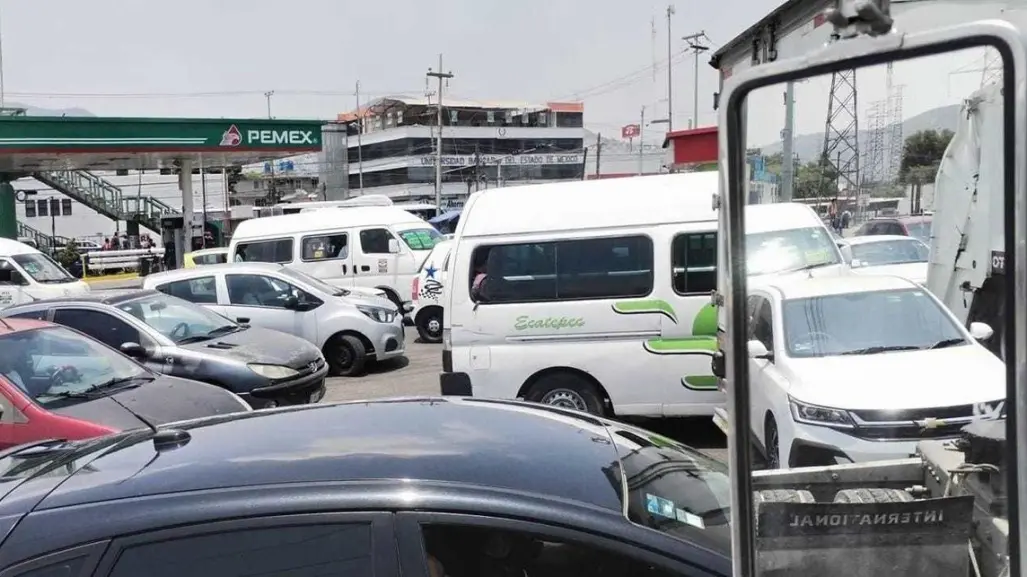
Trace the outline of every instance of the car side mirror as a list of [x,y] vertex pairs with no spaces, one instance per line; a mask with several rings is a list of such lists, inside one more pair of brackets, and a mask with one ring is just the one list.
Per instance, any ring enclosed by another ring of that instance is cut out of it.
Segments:
[[972,322],[969,327],[969,332],[974,339],[978,341],[987,341],[993,336],[994,332],[993,328],[986,323],[980,322]]
[[748,351],[750,358],[773,361],[773,355],[761,341],[757,340],[750,340],[747,344]]
[[842,256],[845,262],[853,262],[853,257],[852,248],[846,243],[838,243],[839,248]]
[[393,238],[388,240],[388,252],[391,254],[398,254],[400,251],[399,241]]
[[120,352],[134,359],[142,359],[148,356],[146,349],[141,344],[133,342],[124,342],[119,348]]
[[299,307],[299,298],[295,295],[288,295],[284,300],[283,304],[284,308],[292,310],[297,310]]
[[235,319],[237,323],[242,324],[249,324],[250,322],[250,318],[246,317],[238,317]]

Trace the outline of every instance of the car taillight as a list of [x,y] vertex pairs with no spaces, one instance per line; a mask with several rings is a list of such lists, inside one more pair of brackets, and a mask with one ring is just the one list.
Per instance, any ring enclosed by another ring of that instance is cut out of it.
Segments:
[[412,285],[411,300],[417,300],[419,291],[419,277],[415,277],[413,280]]

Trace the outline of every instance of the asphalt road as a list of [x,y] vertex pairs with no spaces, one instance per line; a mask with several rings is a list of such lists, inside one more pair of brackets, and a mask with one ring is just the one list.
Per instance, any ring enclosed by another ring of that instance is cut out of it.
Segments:
[[[402,396],[439,395],[438,375],[441,370],[441,345],[416,342],[416,331],[408,330],[406,358],[376,366],[366,375],[354,378],[344,377],[329,378],[325,402],[344,401]],[[727,462],[726,439],[710,418],[692,419],[664,419],[640,421],[635,423],[643,427],[665,435],[698,449],[714,458]]]

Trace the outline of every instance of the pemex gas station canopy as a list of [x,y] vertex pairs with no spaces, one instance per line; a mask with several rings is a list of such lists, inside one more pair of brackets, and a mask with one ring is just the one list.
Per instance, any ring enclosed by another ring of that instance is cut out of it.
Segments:
[[82,117],[42,117],[22,116],[0,116],[0,173],[28,173],[40,171],[89,169],[97,170],[173,168],[176,160],[192,160],[196,167],[219,167],[251,164],[299,154],[320,151],[322,147],[321,129],[325,122],[317,120],[228,119],[112,118]]

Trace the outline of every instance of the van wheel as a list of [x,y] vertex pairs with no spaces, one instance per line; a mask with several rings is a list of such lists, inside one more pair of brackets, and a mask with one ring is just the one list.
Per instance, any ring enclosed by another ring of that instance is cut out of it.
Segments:
[[360,339],[351,335],[336,335],[329,340],[324,352],[332,374],[338,376],[356,376],[362,373],[366,363],[366,349]]
[[602,398],[594,384],[575,374],[563,372],[549,374],[542,377],[530,388],[526,396],[527,400],[538,403],[590,413],[599,416],[604,415]]
[[425,309],[417,315],[416,326],[419,336],[424,342],[431,343],[442,343],[443,313],[443,308],[434,306]]
[[765,427],[764,442],[766,462],[766,468],[772,470],[781,468],[780,457],[780,443],[779,432],[774,418],[771,414],[766,417]]

